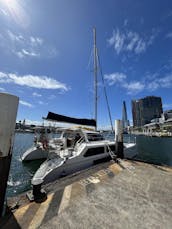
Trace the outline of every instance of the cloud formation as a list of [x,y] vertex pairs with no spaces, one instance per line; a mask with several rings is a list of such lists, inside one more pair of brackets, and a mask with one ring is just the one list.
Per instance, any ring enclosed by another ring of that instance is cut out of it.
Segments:
[[4,16],[8,16],[8,14],[6,10],[2,9],[0,9],[0,14],[2,14]]
[[35,97],[42,97],[42,95],[36,92],[34,92],[31,94]]
[[156,31],[152,31],[152,35],[149,37],[143,36],[143,37],[136,32],[130,31],[121,32],[117,27],[113,32],[112,36],[107,40],[108,44],[113,47],[117,54],[119,54],[122,52],[128,52],[138,54],[145,52],[149,45],[150,46],[152,44],[157,34],[157,32]]
[[19,103],[24,106],[26,106],[30,108],[34,107],[33,106],[33,105],[25,101],[21,100],[19,100]]
[[[143,90],[147,90],[152,92],[158,89],[163,88],[172,88],[172,73],[170,73],[166,75],[163,77],[159,77],[157,74],[153,74],[153,77],[147,77],[144,79],[140,81],[133,81],[129,82],[126,75],[122,73],[116,72],[118,73],[114,73],[107,75],[107,74],[104,76],[107,81],[109,85],[109,86],[116,85],[127,90],[127,94],[133,95],[142,92]],[[154,76],[156,75],[156,79]]]
[[141,82],[137,81],[132,81],[134,82],[130,82],[128,83],[126,82],[123,84],[122,85],[123,88],[127,89],[127,93],[131,95],[132,94],[137,94],[144,90],[145,88],[145,84]]
[[2,48],[9,53],[11,53],[15,55],[19,58],[21,59],[26,58],[52,58],[56,56],[57,56],[58,52],[55,47],[52,46],[48,44],[46,44],[43,38],[35,36],[23,36],[25,35],[15,33],[9,30],[7,30],[4,34],[0,34],[0,44]]
[[128,77],[126,75],[122,73],[116,72],[117,73],[108,74],[110,75],[105,74],[104,77],[109,83],[109,85],[112,85],[118,82],[124,82],[124,80]]
[[0,91],[5,91],[5,89],[1,87],[0,86]]
[[45,89],[59,89],[63,91],[68,91],[69,89],[66,85],[52,78],[45,76],[27,75],[20,76],[16,74],[11,73],[7,74],[9,73],[0,72],[0,83],[11,83],[16,84],[21,86],[25,86],[34,88]]

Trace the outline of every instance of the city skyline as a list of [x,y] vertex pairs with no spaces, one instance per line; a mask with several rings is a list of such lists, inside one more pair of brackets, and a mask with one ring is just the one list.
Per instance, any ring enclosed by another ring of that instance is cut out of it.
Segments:
[[[123,101],[126,101],[128,119],[132,121],[131,101],[135,99],[153,95],[161,97],[164,110],[172,109],[171,93],[172,81],[172,2],[167,0],[153,2],[131,0],[119,1],[110,0],[106,1],[93,1],[75,0],[71,2],[67,0],[46,2],[29,0],[25,1],[17,0],[0,0],[0,49],[1,53],[0,60],[0,92],[5,92],[19,96],[20,100],[17,120],[29,120],[42,122],[41,118],[50,111],[68,116],[90,118],[94,118],[93,67],[92,55],[93,43],[92,29],[96,26],[97,34],[97,45],[108,95],[113,120],[122,118],[122,111]],[[98,83],[98,128],[110,126],[103,90],[103,85],[99,74]]]

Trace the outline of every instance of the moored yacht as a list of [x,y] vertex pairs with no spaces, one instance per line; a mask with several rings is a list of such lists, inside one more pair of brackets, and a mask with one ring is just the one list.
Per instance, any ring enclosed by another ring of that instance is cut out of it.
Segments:
[[[55,150],[53,154],[49,154],[51,155],[40,167],[35,174],[32,179],[32,185],[39,184],[45,184],[54,181],[60,177],[65,176],[89,167],[94,164],[95,164],[112,159],[112,157],[115,157],[115,141],[105,140],[102,135],[98,132],[92,131],[86,131],[81,129],[71,130],[73,129],[68,129],[65,134],[66,142],[66,148],[61,150]],[[128,150],[128,148],[133,147],[133,144],[129,143],[124,145],[124,155],[126,150]]]
[[[96,32],[94,28],[94,66],[95,104],[95,119],[81,119],[69,117],[49,112],[46,119],[49,120],[59,122],[71,123],[83,126],[91,126],[95,128],[95,131],[88,131],[82,129],[70,130],[65,133],[63,140],[63,149],[58,148],[52,151],[49,155],[48,159],[42,164],[33,177],[31,182],[35,191],[41,184],[45,184],[55,180],[62,176],[64,176],[89,167],[94,164],[96,164],[119,156],[120,155],[115,155],[116,149],[120,145],[116,145],[115,140],[105,140],[101,134],[97,130],[97,102],[98,98],[97,93],[97,73],[98,65],[97,67],[98,54],[96,46]],[[125,153],[125,149],[127,150],[131,147],[126,144],[124,147],[124,155]],[[110,116],[111,126],[113,132],[113,127],[111,118]],[[110,111],[108,108],[109,113],[110,115]],[[121,148],[123,149],[123,144]],[[107,100],[107,94],[106,97]]]

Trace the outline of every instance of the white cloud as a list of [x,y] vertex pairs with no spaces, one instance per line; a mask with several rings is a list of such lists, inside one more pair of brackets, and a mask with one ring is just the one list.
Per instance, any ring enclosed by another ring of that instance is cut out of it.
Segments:
[[127,30],[124,32],[120,31],[117,27],[117,29],[113,30],[112,38],[108,39],[108,44],[113,47],[117,54],[119,54],[123,52],[132,52],[136,54],[140,54],[144,52],[145,52],[148,47],[148,46],[152,45],[154,40],[157,35],[157,31],[153,29],[151,34],[150,37],[142,36],[136,32],[131,31],[127,31]]
[[42,95],[36,92],[34,92],[31,94],[35,97],[42,97]]
[[52,78],[45,76],[27,75],[20,76],[16,74],[9,73],[9,74],[1,72],[0,73],[0,83],[13,83],[22,86],[26,86],[34,88],[45,89],[59,89],[64,91],[68,91],[69,89],[66,85]]
[[19,100],[19,103],[24,106],[26,106],[30,108],[34,107],[33,106],[33,105],[25,101],[21,100]]
[[146,42],[141,39],[140,39],[137,44],[135,48],[135,53],[138,54],[142,53],[146,51]]
[[23,35],[19,33],[15,33],[9,30],[8,29],[4,35],[0,34],[0,44],[3,49],[7,52],[11,54],[11,53],[22,59],[25,58],[53,58],[58,55],[58,52],[55,47],[49,44],[46,44],[42,37],[36,36],[29,36]]
[[24,37],[20,34],[17,35],[13,33],[9,30],[7,30],[8,37],[9,37],[12,42],[24,42],[25,41]]
[[14,50],[15,55],[19,57],[20,58],[24,58],[25,57],[23,53],[19,51],[20,52],[15,52]]
[[6,73],[0,72],[0,83],[11,83],[12,82],[8,75]]
[[151,81],[153,82],[148,83],[147,88],[148,90],[153,91],[157,90],[159,87],[159,83],[155,81]]
[[30,39],[31,43],[33,46],[42,45],[43,43],[43,39],[38,37],[35,37],[31,36]]
[[157,79],[157,81],[161,87],[165,88],[169,88],[172,87],[172,74],[168,75],[164,77]]
[[36,53],[31,51],[28,51],[24,49],[22,49],[21,52],[17,52],[16,54],[20,57],[22,58],[27,56],[34,57],[39,57],[40,55],[40,53]]
[[130,94],[136,94],[144,90],[145,88],[145,84],[138,81],[132,81],[134,82],[126,83],[122,84],[121,86],[127,89],[127,93]]
[[126,75],[122,73],[116,72],[117,73],[113,73],[108,75],[107,74],[103,77],[108,81],[109,85],[110,86],[111,86],[115,84],[117,84],[121,87],[127,89],[127,94],[136,94],[144,90],[145,88],[145,84],[138,81],[128,82],[127,81],[127,77]]
[[115,73],[109,74],[110,75],[106,74],[105,73],[104,77],[109,83],[109,85],[112,85],[119,82],[123,82],[126,78],[126,75],[122,73],[116,72]]
[[152,45],[154,40],[158,34],[159,32],[159,30],[153,30],[153,32],[151,33],[153,33],[148,40],[147,44],[150,45]]
[[5,91],[5,89],[1,87],[0,86],[0,91]]
[[2,9],[0,9],[0,13],[5,16],[8,16],[8,14],[6,10]]
[[132,31],[128,32],[127,36],[128,38],[128,43],[126,47],[126,48],[128,51],[132,51],[135,47],[139,41],[140,38],[138,34],[134,32],[130,32]]
[[117,53],[118,54],[123,50],[124,46],[124,42],[126,37],[125,36],[125,35],[120,32],[118,28],[117,29],[113,31],[113,35],[112,36],[108,41],[109,45],[112,46],[113,46]]
[[172,73],[170,73],[163,77],[158,77],[154,79],[150,82],[148,82],[148,89],[152,90],[153,91],[159,88],[171,88],[172,86]]
[[48,105],[48,103],[47,102],[39,101],[38,100],[38,104],[41,105]]
[[152,74],[152,77],[150,74],[146,76],[143,80],[139,81],[133,81],[129,82],[126,75],[118,72],[119,73],[114,73],[107,75],[104,76],[104,77],[108,82],[110,87],[111,86],[115,84],[121,87],[121,88],[125,88],[127,90],[127,94],[136,94],[142,92],[143,90],[154,91],[161,88],[172,88],[172,73],[170,73],[166,75],[163,77],[159,77],[159,74],[157,73]]

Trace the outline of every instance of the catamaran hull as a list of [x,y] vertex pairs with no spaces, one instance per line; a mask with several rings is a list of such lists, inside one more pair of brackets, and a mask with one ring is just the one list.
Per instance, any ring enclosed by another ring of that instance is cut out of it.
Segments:
[[[45,184],[54,181],[63,176],[69,175],[87,168],[93,166],[91,165],[106,161],[111,159],[110,155],[106,152],[107,153],[101,153],[97,155],[91,156],[86,156],[88,157],[81,155],[72,157],[66,160],[65,159],[60,157],[58,158],[53,158],[50,160],[46,160],[40,167],[35,174],[32,179],[32,185],[40,183]],[[124,147],[124,153],[125,157],[130,154],[130,157],[132,153],[136,151],[136,144],[125,144]]]
[[[42,184],[46,184],[54,181],[61,177],[77,172],[90,167],[94,164],[100,163],[100,159],[102,163],[104,159],[104,161],[110,160],[110,159],[109,155],[105,153],[104,156],[102,155],[86,159],[87,158],[76,157],[78,158],[69,159],[65,161],[59,166],[51,170],[47,170],[40,172],[42,173],[42,177],[39,176],[38,178],[37,174],[43,169],[41,167],[38,169],[36,173],[32,179],[32,183],[33,185],[36,181],[41,179],[43,181]],[[48,163],[48,161],[45,161],[44,164]],[[53,164],[53,159],[52,162]]]
[[34,146],[30,148],[22,155],[21,159],[23,162],[28,161],[36,160],[41,159],[46,159],[48,155],[48,151],[41,148],[42,147],[38,148]]

